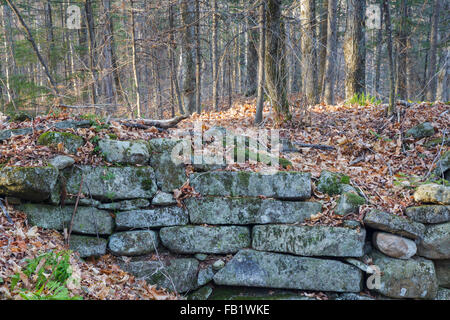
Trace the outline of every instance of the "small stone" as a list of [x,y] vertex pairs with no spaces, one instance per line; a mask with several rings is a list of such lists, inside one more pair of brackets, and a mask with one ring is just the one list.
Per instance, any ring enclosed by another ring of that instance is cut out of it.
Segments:
[[450,222],[440,224],[427,226],[424,236],[421,240],[418,245],[418,255],[426,257],[430,259],[450,259]]
[[342,194],[339,198],[337,205],[335,209],[335,213],[339,215],[345,215],[350,213],[354,213],[358,214],[359,212],[359,207],[364,204],[365,204],[365,199],[355,193],[347,192]]
[[414,198],[416,202],[427,203],[441,204],[446,205],[450,204],[450,186],[445,186],[437,184],[426,184],[418,187],[414,194]]
[[206,260],[208,256],[207,254],[197,253],[198,254],[194,254],[196,255],[194,256],[197,260],[202,261]]
[[446,301],[450,300],[450,289],[444,288],[439,288],[436,296],[434,300],[446,300]]
[[415,221],[422,223],[426,223],[431,224],[449,222],[450,220],[450,205],[421,205],[423,206],[410,207],[405,210],[406,215]]
[[417,251],[416,245],[414,241],[398,236],[391,234],[383,232],[375,232],[373,235],[373,242],[375,247],[383,253],[391,257],[401,259],[408,259],[415,255]]
[[57,156],[50,161],[49,164],[55,167],[60,170],[64,169],[71,166],[75,163],[75,161],[72,157],[59,155],[61,156]]
[[80,257],[83,258],[94,256],[100,256],[106,254],[107,240],[102,238],[93,237],[76,235],[71,235],[70,240],[70,249],[79,253]]
[[345,293],[340,295],[334,300],[350,300],[354,301],[359,300],[375,300],[375,299],[369,296],[361,294],[351,293]]
[[212,294],[213,290],[210,286],[205,286],[195,291],[189,295],[188,295],[187,299],[190,300],[207,300],[210,296]]
[[399,216],[385,212],[377,210],[371,210],[365,217],[363,221],[365,225],[375,229],[385,231],[396,234],[413,239],[416,239],[422,237],[425,231],[425,227],[422,223],[415,222],[407,218]]
[[173,194],[160,191],[158,191],[152,200],[152,205],[157,206],[165,206],[177,204],[177,202],[174,197]]
[[133,256],[144,255],[155,251],[158,244],[158,240],[157,233],[153,231],[149,230],[141,230],[137,231],[131,231],[115,233],[110,237],[108,246],[112,253],[116,255],[129,256]]
[[435,132],[435,130],[431,123],[427,122],[425,122],[418,125],[417,125],[406,131],[406,137],[411,136],[415,138],[416,139],[423,139],[421,138],[432,136]]
[[341,194],[343,190],[343,185],[348,185],[350,181],[349,177],[339,173],[323,170],[318,181],[317,186],[317,190],[321,192],[326,194],[331,195]]
[[212,267],[214,271],[218,271],[222,269],[225,265],[225,262],[222,260],[218,260],[213,263]]
[[134,199],[130,200],[125,200],[117,202],[107,203],[100,204],[98,207],[100,209],[108,210],[123,211],[134,210],[136,209],[148,207],[151,203],[146,199]]
[[345,261],[350,264],[354,265],[354,266],[368,274],[374,274],[375,272],[375,270],[370,267],[370,266],[359,260],[354,258],[346,258]]
[[214,272],[212,267],[211,265],[206,268],[202,269],[199,270],[198,274],[198,278],[197,280],[198,286],[202,286],[208,283],[212,280],[214,276]]

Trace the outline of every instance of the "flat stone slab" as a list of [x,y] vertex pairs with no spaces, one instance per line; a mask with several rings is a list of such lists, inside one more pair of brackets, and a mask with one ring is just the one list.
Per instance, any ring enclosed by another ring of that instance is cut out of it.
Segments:
[[163,207],[143,210],[145,209],[120,212],[116,214],[116,225],[118,230],[159,227],[183,225],[187,225],[189,221],[188,213],[184,209],[174,206],[172,207]]
[[70,240],[70,249],[74,251],[78,252],[81,258],[91,257],[92,256],[97,257],[106,254],[107,240],[102,238],[75,235],[71,235]]
[[250,246],[250,230],[248,227],[234,226],[202,227],[204,226],[180,226],[176,227],[169,227],[160,229],[160,237],[163,245],[173,252],[180,253],[188,253],[192,254],[199,253],[208,253],[223,254],[234,253],[243,248]]
[[133,199],[142,198],[152,198],[156,192],[157,188],[153,169],[150,167],[100,167],[82,166],[81,169],[67,169],[63,171],[66,179],[66,187],[67,193],[77,194],[79,189],[82,175],[84,176],[82,191],[83,194],[88,195],[90,194],[93,198],[107,201]]
[[372,210],[367,214],[363,220],[364,224],[372,228],[393,233],[409,238],[415,239],[423,237],[425,231],[425,227],[422,223],[415,222],[407,218],[399,216],[385,212],[377,210]]
[[[69,229],[70,224],[74,208],[73,206],[66,206],[62,208],[56,206],[40,204],[26,204],[18,206],[18,209],[26,213],[29,224],[48,229],[62,230],[65,228]],[[97,233],[100,235],[110,235],[114,230],[114,220],[108,212],[91,207],[78,207],[74,219],[72,231],[75,233],[96,235]]]
[[387,256],[400,259],[408,259],[415,255],[417,251],[417,247],[414,241],[395,235],[389,233],[381,232],[375,232],[373,235],[373,243],[376,248]]
[[126,263],[120,263],[120,265],[125,271],[129,272],[139,278],[145,279],[150,284],[156,285],[163,288],[180,293],[183,293],[197,288],[197,275],[199,263],[196,259],[186,258],[180,259],[173,259],[169,261],[137,261]]
[[150,206],[150,201],[146,199],[133,199],[129,200],[125,200],[117,202],[99,204],[98,207],[100,209],[109,210],[126,211],[133,210]]
[[450,260],[436,260],[434,261],[436,273],[439,285],[439,286],[447,288],[450,288]]
[[278,223],[296,223],[304,221],[322,210],[322,204],[318,202],[300,202],[282,201],[270,199],[248,198],[230,198],[204,197],[200,199],[194,198],[187,198],[184,202],[189,213],[191,222],[195,224],[217,224],[221,225],[232,224],[255,224]]
[[424,203],[441,204],[446,205],[450,204],[450,186],[445,186],[437,184],[426,184],[424,185],[420,185],[417,189],[414,194],[414,198],[416,202]]
[[49,198],[53,189],[55,188],[58,176],[58,169],[50,166],[46,167],[11,167],[7,166],[0,169],[0,195],[8,196],[37,202],[45,200]]
[[217,172],[194,173],[190,175],[190,185],[198,192],[202,195],[221,196],[240,196],[255,197],[262,196],[266,197],[290,200],[303,200],[311,197],[311,177],[310,173],[293,172],[279,172],[265,175],[261,173],[253,172],[247,172],[215,171]]
[[426,257],[430,259],[450,259],[450,222],[440,224],[427,226],[424,236],[421,240],[418,245],[418,255]]
[[214,275],[214,282],[219,285],[243,286],[248,287],[258,287],[305,290],[347,292],[360,292],[362,288],[362,272],[356,268],[339,261],[305,257],[298,257],[284,254],[263,252],[252,250],[241,250],[225,265],[227,266]]
[[348,257],[361,257],[364,253],[365,229],[358,230],[347,228],[323,226],[300,226],[278,225],[258,225],[253,228],[252,240],[252,248],[256,250],[289,253],[305,256],[325,256]]
[[164,192],[158,191],[152,200],[152,205],[157,206],[164,206],[177,204],[177,202],[174,197],[173,194]]
[[375,286],[374,290],[385,296],[393,298],[410,298],[433,299],[436,295],[438,287],[435,269],[432,261],[419,257],[415,257],[411,259],[405,260],[391,258],[384,255],[377,251],[373,251],[371,255],[373,262],[380,270],[380,287]]
[[422,223],[427,223],[431,224],[449,222],[450,220],[450,205],[425,205],[421,206],[418,206],[406,208],[405,212],[407,216],[416,221]]
[[157,232],[149,230],[139,230],[135,231],[130,231],[114,233],[109,239],[108,247],[111,252],[116,255],[127,256],[133,256],[144,255],[153,252],[155,252],[158,245],[158,237]]
[[122,163],[134,165],[137,164],[148,164],[150,157],[148,145],[145,141],[123,141],[107,139],[103,139],[98,142],[99,149],[105,157],[106,161],[112,163]]

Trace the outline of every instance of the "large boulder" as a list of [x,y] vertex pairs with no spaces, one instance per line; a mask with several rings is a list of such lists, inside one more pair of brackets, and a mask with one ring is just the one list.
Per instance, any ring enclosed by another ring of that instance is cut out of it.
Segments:
[[386,255],[390,257],[401,259],[408,259],[415,255],[417,251],[417,247],[414,241],[395,235],[389,233],[381,232],[375,232],[373,235],[373,241],[374,247]]
[[172,151],[176,153],[174,149],[178,144],[182,142],[181,140],[160,138],[156,139],[149,140],[149,147],[151,155],[150,162],[151,166],[154,168],[158,187],[161,191],[171,193],[173,190],[178,189],[186,182],[187,178],[185,170],[185,165],[182,163],[177,163],[172,155]]
[[176,227],[168,227],[160,229],[160,235],[163,245],[173,252],[186,254],[203,253],[208,253],[223,254],[234,253],[243,248],[249,247],[251,242],[250,235],[250,231],[248,227],[236,226],[220,226],[214,227],[192,226],[178,226]]
[[341,173],[333,172],[327,170],[323,170],[318,181],[317,186],[317,190],[323,193],[330,195],[334,195],[341,194],[344,190],[344,192],[348,192],[351,186],[349,185],[350,181],[349,177]]
[[436,273],[439,284],[439,286],[447,288],[450,288],[450,260],[436,260],[434,261]]
[[447,205],[450,204],[450,186],[445,186],[437,184],[426,184],[418,187],[414,194],[414,198],[416,202],[426,203],[439,204]]
[[214,283],[221,285],[290,289],[347,292],[361,292],[362,272],[356,268],[339,261],[305,257],[298,257],[284,254],[263,252],[251,250],[240,250],[225,267],[214,276]]
[[[65,228],[69,229],[74,210],[74,206],[66,206],[62,208],[55,206],[40,204],[25,204],[19,206],[18,209],[26,213],[29,224],[48,229],[62,230]],[[108,212],[91,207],[78,207],[74,217],[72,229],[74,233],[98,235],[110,235],[114,230],[114,220]]]
[[374,265],[378,267],[380,271],[380,287],[375,286],[374,290],[385,296],[393,298],[413,298],[432,299],[436,296],[438,287],[436,275],[433,262],[420,257],[416,257],[411,259],[405,260],[390,258],[377,251],[372,251],[371,257]]
[[269,251],[295,254],[305,256],[327,256],[350,257],[360,257],[364,254],[363,250],[365,239],[365,229],[357,230],[348,228],[325,226],[303,226],[281,225],[258,225],[253,228],[252,240],[252,248],[263,251]]
[[173,259],[166,261],[135,261],[127,263],[120,263],[120,265],[123,269],[139,278],[145,279],[150,284],[159,286],[175,292],[182,293],[196,289],[198,287],[197,282],[197,275],[199,263],[196,259],[186,258],[182,258],[180,259]]
[[70,249],[74,251],[78,252],[81,258],[91,257],[92,256],[97,257],[106,254],[107,240],[99,237],[95,237],[75,235],[71,235],[70,240]]
[[112,201],[119,200],[143,198],[151,198],[156,193],[157,189],[154,172],[151,167],[100,167],[82,166],[81,168],[67,169],[63,171],[66,181],[66,192],[72,194],[77,194],[79,190],[81,181],[81,175],[83,179],[82,193],[86,195],[90,195],[94,198],[100,200]]
[[58,177],[58,171],[55,167],[50,166],[46,167],[4,167],[0,169],[0,195],[20,198],[21,199],[39,202],[48,199],[56,185]]
[[70,153],[76,154],[77,149],[84,145],[84,139],[81,137],[76,135],[69,132],[59,132],[49,131],[40,135],[37,141],[38,144],[43,145],[49,146],[56,147],[61,143],[65,149]]
[[435,131],[435,130],[431,123],[427,122],[424,122],[413,127],[406,131],[406,137],[412,136],[416,139],[420,139],[434,135]]
[[292,172],[285,171],[267,175],[255,172],[246,172],[216,171],[218,172],[195,173],[190,175],[190,184],[194,190],[204,196],[208,195],[213,196],[241,196],[256,197],[260,196],[291,200],[301,200],[311,198],[311,180],[310,173]]
[[283,201],[269,199],[251,198],[232,198],[204,197],[200,199],[196,198],[187,198],[184,202],[189,213],[191,222],[195,224],[219,224],[223,225],[228,224],[255,224],[278,223],[297,223],[302,222],[321,211],[323,205],[318,202],[305,202]]
[[418,206],[406,208],[405,212],[407,216],[417,222],[430,224],[441,223],[450,221],[450,205],[421,205],[423,206]]
[[135,210],[116,213],[116,223],[117,229],[122,230],[142,228],[149,228],[170,226],[185,225],[189,223],[188,213],[184,209],[177,207],[159,207],[161,208]]
[[106,161],[113,163],[119,163],[135,165],[136,164],[147,164],[150,158],[148,146],[147,142],[141,141],[122,141],[107,139],[103,139],[98,142],[98,145],[101,152],[105,157]]
[[378,210],[372,210],[367,214],[363,220],[364,224],[372,228],[400,235],[405,237],[414,239],[421,238],[425,231],[425,227],[422,223],[415,222],[407,218],[399,216]]
[[450,259],[450,222],[446,222],[448,223],[427,226],[427,228],[423,238],[421,240],[418,245],[418,255],[426,257],[432,259]]
[[112,253],[116,255],[129,256],[133,256],[144,255],[156,251],[158,243],[158,236],[155,231],[147,230],[138,230],[136,231],[130,231],[114,233],[114,234],[110,236],[108,245],[109,249]]

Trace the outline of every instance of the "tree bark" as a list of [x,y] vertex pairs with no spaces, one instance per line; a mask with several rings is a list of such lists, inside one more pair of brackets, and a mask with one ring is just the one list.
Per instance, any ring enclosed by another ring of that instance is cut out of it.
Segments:
[[390,86],[389,103],[386,113],[388,117],[392,116],[396,112],[395,97],[395,89],[394,66],[393,60],[392,39],[392,35],[391,22],[389,2],[388,0],[383,0],[384,11],[385,15],[385,24],[387,40],[388,55],[389,67],[389,82]]
[[407,40],[409,32],[408,31],[408,11],[407,0],[401,0],[400,7],[401,12],[400,16],[400,20],[398,34],[398,47],[397,80],[397,86],[396,93],[397,97],[403,100],[407,100],[407,94],[408,90],[407,85],[407,55],[408,53]]
[[335,74],[335,70],[337,51],[337,27],[336,23],[337,9],[337,0],[328,0],[328,14],[327,37],[327,46],[325,67],[324,84],[323,88],[324,96],[324,100],[326,104],[334,105],[334,90]]
[[437,67],[436,62],[438,38],[438,26],[439,20],[440,0],[434,0],[433,5],[433,10],[431,30],[430,46],[429,55],[429,62],[427,79],[428,85],[427,93],[426,97],[428,101],[433,101],[436,99],[437,81],[436,69]]
[[258,55],[259,53],[258,68],[257,95],[255,122],[256,124],[260,124],[263,119],[264,97],[265,73],[264,67],[265,63],[265,56],[266,24],[266,0],[261,0],[261,3],[259,11],[260,20],[259,27],[259,48]]
[[194,0],[182,0],[180,8],[181,12],[182,21],[184,26],[183,39],[183,49],[185,56],[185,60],[186,72],[183,87],[184,103],[186,107],[188,113],[191,114],[196,111],[195,90],[195,75],[194,56],[195,52],[193,44],[194,38]]
[[316,37],[316,33],[315,0],[306,0],[301,2],[302,35],[301,39],[302,53],[302,65],[303,83],[302,87],[304,92],[306,103],[311,104],[316,104],[318,101],[318,88],[317,84],[318,80],[317,69],[317,52],[315,47]]
[[320,12],[319,38],[318,49],[318,82],[319,88],[318,92],[322,95],[324,90],[323,84],[325,71],[326,58],[327,46],[327,35],[328,29],[327,31],[328,20],[327,18],[328,14],[328,10],[329,0],[323,0],[322,5]]
[[[257,16],[256,12],[257,8],[252,7],[248,14],[247,20],[247,24],[248,28],[247,35],[248,39],[247,44],[247,52],[246,50],[247,58],[246,73],[247,85],[246,96],[251,96],[255,94],[257,89],[258,58],[258,54],[257,50],[258,44],[257,37],[258,39],[257,20]],[[252,2],[252,6],[253,4],[256,2]]]

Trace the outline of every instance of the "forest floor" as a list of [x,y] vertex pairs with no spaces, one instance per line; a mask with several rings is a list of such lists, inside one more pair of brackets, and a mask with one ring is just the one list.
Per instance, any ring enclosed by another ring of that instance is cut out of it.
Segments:
[[[450,148],[442,143],[429,143],[441,137],[448,137],[448,126],[450,118],[450,106],[442,103],[426,103],[414,104],[409,107],[399,105],[401,120],[397,122],[388,120],[384,115],[384,108],[375,105],[357,106],[342,105],[336,106],[317,105],[305,114],[294,109],[292,122],[276,127],[270,108],[264,108],[264,125],[260,127],[252,125],[255,113],[254,100],[237,103],[231,108],[224,111],[195,114],[178,124],[178,129],[190,131],[199,120],[203,131],[215,126],[223,126],[236,132],[240,130],[278,129],[281,137],[293,142],[333,146],[335,150],[325,150],[298,147],[298,151],[280,154],[293,164],[284,170],[290,170],[311,172],[313,179],[318,178],[322,170],[340,172],[349,176],[352,184],[362,192],[368,203],[361,208],[358,220],[370,209],[377,208],[402,216],[404,208],[414,204],[412,195],[415,187],[426,182],[440,155]],[[71,264],[80,278],[80,285],[71,291],[88,299],[173,299],[177,297],[155,288],[121,270],[115,263],[115,258],[109,254],[99,259],[86,263],[72,255]],[[9,212],[15,224],[8,224],[4,215],[0,215],[0,297],[19,297],[17,292],[10,292],[7,285],[1,284],[12,275],[20,271],[26,258],[35,257],[39,252],[64,249],[64,239],[58,232],[27,226],[25,214],[14,210],[10,205]],[[95,141],[108,136],[123,140],[148,139],[173,135],[175,130],[161,131],[153,127],[145,130],[126,127],[113,121],[106,125],[100,118],[95,118],[92,127],[69,130],[83,137],[87,141],[74,157],[77,164],[112,165],[104,162],[102,156],[95,151]],[[64,148],[37,145],[37,139],[43,131],[36,131],[29,135],[16,136],[0,143],[0,165],[45,165],[55,154],[64,154]],[[333,211],[337,199],[314,190],[314,197],[324,202],[324,211],[307,223],[337,225],[342,224],[342,217],[335,215]],[[31,121],[19,122],[0,122],[0,130],[51,124],[56,121],[81,118],[68,114],[59,114],[39,117]],[[404,136],[407,130],[422,122],[430,122],[435,129],[435,135],[420,140]],[[225,170],[262,170],[259,165],[245,163],[229,165]]]

